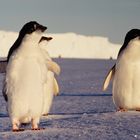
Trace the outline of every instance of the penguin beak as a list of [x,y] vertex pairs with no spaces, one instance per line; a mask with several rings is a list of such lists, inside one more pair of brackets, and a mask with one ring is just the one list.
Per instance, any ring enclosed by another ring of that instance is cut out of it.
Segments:
[[48,41],[52,40],[53,38],[52,37],[48,37],[42,36],[42,37],[39,42],[40,44],[40,42],[45,40]]
[[49,41],[53,39],[52,37],[46,37],[46,40]]
[[48,27],[41,25],[39,25],[38,28],[40,30],[43,32],[48,29],[46,28]]

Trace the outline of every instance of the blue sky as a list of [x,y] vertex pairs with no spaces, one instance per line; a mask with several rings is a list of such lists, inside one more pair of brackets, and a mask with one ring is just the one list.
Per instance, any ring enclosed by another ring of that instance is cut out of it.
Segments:
[[91,35],[108,37],[111,42],[118,43],[122,43],[125,35],[127,31],[133,28],[140,28],[140,0],[4,0],[0,2],[0,30],[19,31],[24,24],[29,21],[34,20],[47,26],[49,33],[57,33],[74,32],[80,34],[87,35]]

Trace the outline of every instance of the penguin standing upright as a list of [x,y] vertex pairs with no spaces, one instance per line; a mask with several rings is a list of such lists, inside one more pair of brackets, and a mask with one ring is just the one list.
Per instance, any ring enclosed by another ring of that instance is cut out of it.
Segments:
[[49,111],[51,107],[54,95],[58,95],[59,91],[59,87],[57,82],[54,76],[54,73],[59,74],[60,72],[60,67],[57,63],[52,60],[48,52],[46,46],[47,48],[47,45],[48,41],[52,40],[52,37],[47,37],[43,36],[40,41],[39,44],[39,45],[42,50],[43,56],[48,65],[48,64],[52,66],[48,66],[46,67],[50,67],[48,68],[52,67],[52,69],[47,71],[47,80],[45,84],[44,85],[44,102],[43,115],[48,115]]
[[42,33],[48,28],[34,21],[32,21],[25,24],[19,33],[19,35],[17,39],[9,51],[8,56],[8,60],[7,58],[8,63],[6,71],[5,89],[8,102],[8,112],[12,123],[12,127],[13,131],[20,131],[20,125],[22,121],[26,119],[31,121],[32,130],[38,130],[40,129],[38,125],[39,125],[40,118],[42,114],[43,109],[44,87],[44,83],[48,80],[44,77],[47,77],[46,72],[47,74],[48,69],[46,66],[45,59],[41,56],[43,55],[38,43],[42,36]]
[[114,103],[119,111],[134,110],[140,111],[140,30],[138,29],[131,29],[126,35],[123,46],[120,49],[116,63],[109,72],[106,78],[103,86],[103,90],[106,90],[108,86],[111,79],[113,80],[113,90],[112,88],[113,95],[113,99]]

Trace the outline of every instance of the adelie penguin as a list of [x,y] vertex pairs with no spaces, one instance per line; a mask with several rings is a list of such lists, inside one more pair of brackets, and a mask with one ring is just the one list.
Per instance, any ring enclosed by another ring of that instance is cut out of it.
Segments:
[[39,46],[38,43],[42,37],[42,33],[48,28],[34,21],[32,21],[25,24],[19,33],[19,35],[17,39],[11,48],[8,54],[8,60],[7,58],[8,64],[6,70],[6,75],[5,86],[4,91],[5,89],[5,97],[7,97],[8,103],[8,112],[11,120],[12,126],[13,131],[18,131],[22,130],[19,125],[25,121],[31,121],[32,130],[40,130],[39,125],[41,115],[42,116],[44,93],[44,84],[46,81],[47,73],[49,69],[46,64],[44,57],[42,57],[42,51]]
[[58,95],[59,91],[59,87],[56,79],[55,78],[55,74],[54,76],[55,72],[58,76],[60,72],[60,67],[57,63],[52,60],[47,50],[47,47],[48,41],[52,40],[52,37],[47,37],[43,36],[40,41],[39,44],[39,46],[42,50],[43,56],[47,63],[48,66],[49,64],[50,63],[53,69],[52,70],[48,70],[47,75],[47,80],[45,84],[44,85],[44,103],[43,114],[41,115],[48,115],[49,112],[51,107],[54,95]]
[[127,33],[125,38],[124,43],[120,49],[116,63],[111,69],[108,74],[106,78],[103,86],[103,90],[106,90],[112,78],[113,82],[113,90],[112,88],[113,95],[113,99],[114,103],[119,111],[124,111],[131,110],[140,111],[140,30],[138,29],[132,29]]

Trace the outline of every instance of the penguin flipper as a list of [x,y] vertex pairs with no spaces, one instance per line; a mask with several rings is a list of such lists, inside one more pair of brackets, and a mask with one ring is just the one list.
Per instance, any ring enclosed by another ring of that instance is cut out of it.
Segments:
[[54,77],[54,94],[55,96],[59,95],[59,86],[57,81]]
[[104,82],[102,90],[105,91],[108,87],[110,82],[113,78],[115,73],[115,64],[110,70],[105,79]]
[[7,85],[5,79],[4,81],[3,84],[4,82],[3,86],[2,93],[5,100],[7,103],[8,99],[7,92],[6,93],[7,89]]
[[47,63],[48,69],[58,75],[60,74],[61,68],[60,67],[56,62],[52,61],[47,61]]

